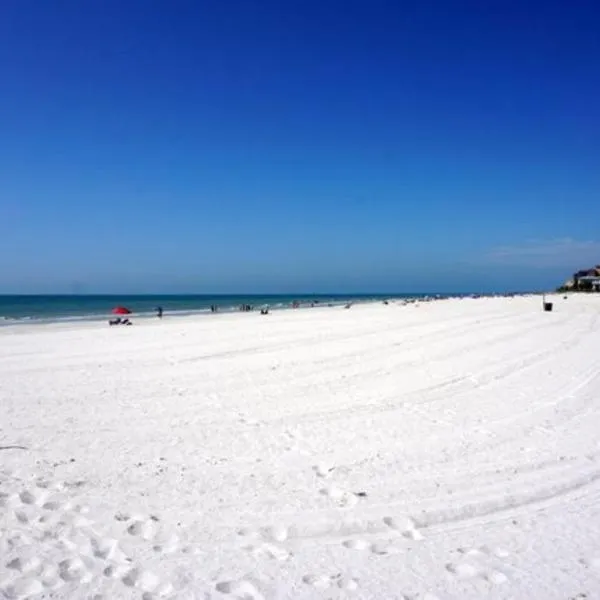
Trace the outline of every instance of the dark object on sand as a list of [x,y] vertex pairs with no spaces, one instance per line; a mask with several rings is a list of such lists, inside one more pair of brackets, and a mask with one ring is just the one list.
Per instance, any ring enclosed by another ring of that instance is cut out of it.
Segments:
[[544,302],[543,308],[545,312],[552,312],[553,308],[553,303],[551,302]]
[[269,313],[269,309],[268,307],[266,308],[261,309],[260,314],[263,315],[268,315]]
[[134,324],[127,318],[123,319],[119,318],[109,320],[109,324],[110,326],[117,325],[130,325]]

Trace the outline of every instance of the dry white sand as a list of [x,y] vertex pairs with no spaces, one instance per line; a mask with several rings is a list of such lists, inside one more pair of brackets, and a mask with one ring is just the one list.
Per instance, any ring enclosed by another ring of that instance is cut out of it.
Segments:
[[269,315],[237,314],[138,322],[132,327],[109,327],[105,324],[3,327],[0,336],[0,597],[105,598],[284,598],[537,599],[600,598],[600,296],[555,299],[555,312],[542,313],[539,298],[455,300],[406,307],[396,303],[280,312]]

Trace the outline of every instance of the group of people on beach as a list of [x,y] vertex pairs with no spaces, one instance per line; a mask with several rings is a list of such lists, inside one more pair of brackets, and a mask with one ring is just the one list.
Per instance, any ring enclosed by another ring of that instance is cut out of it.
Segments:
[[[131,325],[132,321],[128,318],[123,318],[119,317],[108,321],[110,325]],[[243,304],[239,306],[239,311],[244,312],[250,312],[254,311],[254,306],[250,304]],[[158,306],[154,309],[156,314],[157,318],[162,319],[164,314],[164,310],[162,306]],[[260,315],[265,315],[269,314],[269,306],[267,305],[260,309]],[[217,313],[219,310],[219,306],[211,303],[210,308],[211,313]],[[292,308],[300,308],[301,304],[298,300],[292,303]],[[319,303],[319,300],[314,300],[310,302],[310,306],[313,307]],[[348,308],[352,305],[350,304],[345,306]],[[327,306],[333,306],[330,302]]]

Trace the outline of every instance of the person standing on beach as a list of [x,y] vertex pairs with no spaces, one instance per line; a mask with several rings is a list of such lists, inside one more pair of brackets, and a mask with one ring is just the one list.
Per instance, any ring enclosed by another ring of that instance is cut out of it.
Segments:
[[163,313],[163,309],[160,305],[156,310],[157,310],[157,315],[159,319],[162,319]]

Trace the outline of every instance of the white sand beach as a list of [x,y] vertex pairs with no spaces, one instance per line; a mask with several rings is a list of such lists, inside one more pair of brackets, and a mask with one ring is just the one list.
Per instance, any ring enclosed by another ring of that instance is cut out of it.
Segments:
[[470,599],[598,599],[600,590],[600,295],[554,297],[554,312],[542,313],[540,297],[450,300],[403,306],[400,302],[283,311],[264,316],[253,313],[139,321],[132,327],[109,327],[105,322],[64,325],[11,326],[0,328],[0,598],[280,599],[351,598],[431,600]]

